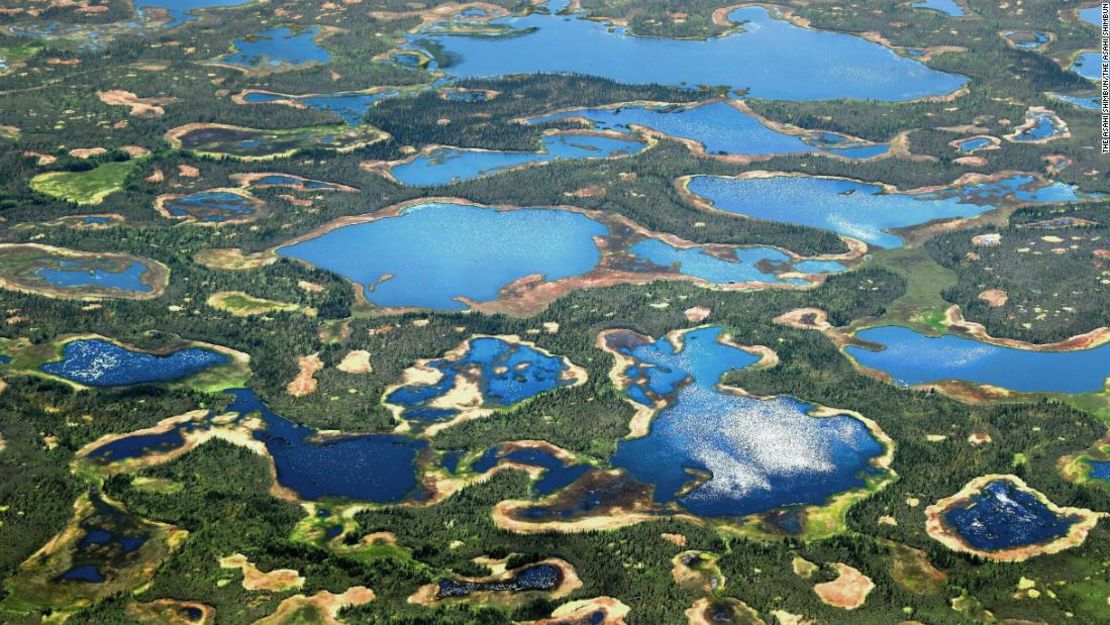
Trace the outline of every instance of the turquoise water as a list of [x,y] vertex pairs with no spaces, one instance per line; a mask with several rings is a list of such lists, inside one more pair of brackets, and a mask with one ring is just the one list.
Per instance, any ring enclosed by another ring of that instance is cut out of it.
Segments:
[[[775,275],[777,271],[761,268],[761,264],[781,265],[790,262],[790,257],[775,248],[735,248],[735,260],[723,259],[708,253],[704,247],[679,249],[657,239],[647,239],[634,244],[629,252],[660,267],[676,267],[682,274],[696,277],[715,284],[726,284],[750,282],[808,284],[805,280],[797,279],[782,280]],[[815,273],[836,272],[844,270],[844,266],[836,262],[808,261],[798,265],[806,267],[799,270]]]
[[527,275],[541,274],[550,281],[587,272],[596,265],[601,256],[592,238],[609,233],[605,226],[581,214],[551,209],[523,209],[508,211],[456,204],[431,203],[410,207],[397,216],[338,228],[311,240],[278,249],[280,255],[296,258],[339,274],[364,287],[365,298],[378,305],[392,307],[422,307],[443,310],[462,310],[467,307],[455,298],[463,296],[479,302],[497,300],[499,288]]
[[1035,123],[1033,127],[1022,130],[1013,140],[1021,142],[1041,140],[1062,134],[1062,128],[1053,116],[1046,113],[1037,113],[1034,118]]
[[884,345],[885,349],[875,352],[858,346],[848,346],[844,350],[863,365],[889,373],[899,385],[906,386],[948,380],[957,380],[988,384],[1022,392],[1084,393],[1101,391],[1110,372],[1110,345],[1087,350],[1064,352],[1045,352],[1002,347],[951,335],[933,338],[903,327],[886,326],[866,329],[856,334],[859,339]]
[[410,384],[397,388],[386,397],[385,402],[403,407],[402,418],[423,421],[442,421],[457,416],[457,410],[436,408],[432,405],[455,387],[460,375],[476,378],[481,392],[483,408],[507,408],[547,391],[570,384],[573,380],[564,378],[563,374],[567,369],[562,358],[544,354],[529,346],[491,337],[478,337],[470,341],[466,353],[459,359],[440,359],[431,361],[426,365],[441,372],[441,379],[432,384]]
[[1070,528],[1079,518],[1068,516],[1058,516],[1032,494],[1018,489],[1009,480],[996,480],[986,485],[981,492],[973,496],[967,506],[954,508],[945,513],[945,522],[952,526],[968,545],[980,550],[991,551],[1020,547],[1042,543],[1065,536]]
[[635,153],[643,148],[644,144],[632,138],[621,138],[593,135],[571,134],[555,134],[542,137],[543,150],[538,152],[519,152],[475,150],[455,148],[440,148],[430,153],[421,155],[409,162],[392,167],[391,173],[401,183],[410,186],[438,186],[494,174],[522,165],[544,163],[560,159],[603,158]]
[[291,65],[299,65],[318,62],[325,63],[330,60],[330,53],[317,45],[314,39],[319,31],[318,27],[311,27],[295,32],[286,26],[261,32],[247,39],[235,40],[234,45],[236,51],[217,58],[217,62],[251,68],[261,67],[278,67],[284,64]]
[[67,288],[77,288],[89,286],[115,289],[138,293],[147,293],[152,291],[152,287],[144,283],[142,279],[147,273],[147,267],[138,261],[134,261],[123,271],[115,272],[97,268],[85,268],[77,261],[62,261],[58,263],[59,268],[45,268],[39,269],[33,272],[51,286]]
[[248,198],[236,193],[220,191],[206,191],[165,201],[162,206],[171,216],[182,218],[190,217],[198,221],[212,223],[218,223],[233,219],[241,219],[253,216],[256,212],[256,204]]
[[143,15],[142,8],[155,8],[166,9],[170,20],[166,25],[167,28],[173,28],[195,18],[193,14],[199,9],[216,7],[239,6],[252,0],[135,0],[135,4],[139,7],[139,16]]
[[962,153],[970,153],[981,148],[989,146],[993,143],[989,138],[983,137],[974,137],[958,142],[958,151]]
[[1101,14],[1101,7],[1097,5],[1078,10],[1081,20],[1101,28],[1102,21]]
[[[455,77],[483,77],[539,73],[575,73],[593,75],[631,84],[723,85],[735,90],[749,89],[754,98],[813,100],[840,98],[863,98],[885,100],[905,100],[950,93],[967,82],[964,77],[938,72],[860,37],[802,28],[775,18],[763,7],[746,7],[731,12],[730,19],[743,23],[744,32],[702,41],[628,36],[624,29],[581,18],[537,13],[528,16],[499,19],[490,23],[514,29],[513,37],[470,37],[427,32],[411,36],[410,41],[430,40],[458,61],[442,69]],[[814,71],[814,59],[819,59],[820,71]]]
[[751,116],[735,108],[725,101],[710,104],[691,107],[665,107],[633,106],[617,108],[588,109],[562,112],[533,119],[528,123],[539,124],[574,117],[585,117],[593,123],[595,128],[628,132],[631,125],[644,126],[674,137],[694,140],[703,145],[709,154],[767,155],[772,154],[805,153],[824,151],[854,158],[864,158],[887,152],[887,146],[856,146],[839,149],[828,149],[802,137],[781,133],[765,126]]
[[1101,55],[1097,52],[1086,52],[1079,55],[1071,67],[1071,70],[1083,77],[1096,82],[1100,80],[1101,74]]
[[[615,466],[627,469],[637,480],[655,485],[654,499],[661,503],[676,501],[692,513],[705,516],[740,516],[797,504],[824,503],[831,495],[864,485],[863,475],[873,470],[868,461],[884,452],[863,423],[846,415],[818,418],[806,415],[815,406],[789,397],[762,399],[729,394],[715,388],[722,374],[754,364],[758,357],[719,342],[723,330],[719,327],[707,327],[684,333],[684,347],[677,352],[666,337],[650,343],[637,342],[628,335],[618,341],[617,349],[637,361],[624,372],[633,381],[627,391],[630,398],[646,406],[663,399],[667,405],[657,415],[647,436],[620,442],[611,462]],[[683,496],[678,494],[694,478],[689,469],[710,474]]]
[[244,101],[250,103],[271,103],[276,101],[291,100],[313,109],[330,113],[335,115],[349,125],[357,125],[362,123],[367,110],[377,102],[381,100],[398,96],[400,92],[393,90],[389,90],[373,93],[352,92],[304,96],[294,96],[256,91],[249,92],[242,97]]
[[1015,175],[1000,181],[975,184],[924,194],[884,193],[879,186],[855,181],[805,176],[783,176],[764,178],[742,179],[724,177],[696,176],[689,184],[690,191],[714,203],[718,209],[757,218],[823,228],[885,248],[901,247],[902,239],[890,233],[892,229],[922,224],[933,220],[975,216],[994,208],[1007,199],[1025,202],[1059,202],[1081,199],[1074,187],[1059,182],[1037,187],[1035,178],[1027,175]]
[[1099,110],[1101,107],[1100,95],[1080,96],[1051,93],[1047,94],[1053,98],[1068,103],[1085,110]]
[[965,15],[963,8],[953,0],[918,0],[911,5],[915,8],[928,9],[937,11],[949,16],[957,17]]
[[62,360],[41,365],[43,371],[86,385],[102,387],[121,386],[177,380],[190,376],[210,367],[226,363],[229,356],[211,350],[200,348],[190,348],[178,350],[165,355],[158,355],[140,351],[134,351],[101,339],[82,339],[69,342],[64,346]]

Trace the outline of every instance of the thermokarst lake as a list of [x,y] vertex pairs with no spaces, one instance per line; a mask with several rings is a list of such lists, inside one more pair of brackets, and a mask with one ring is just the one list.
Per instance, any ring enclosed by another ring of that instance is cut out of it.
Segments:
[[395,166],[390,169],[391,176],[402,184],[410,186],[438,186],[494,174],[521,166],[546,163],[561,159],[607,158],[633,154],[641,150],[645,144],[633,137],[618,137],[590,134],[568,133],[546,134],[542,139],[542,149],[536,152],[503,151],[442,147],[418,156],[410,161]]
[[434,381],[414,381],[400,386],[388,393],[384,401],[399,408],[398,417],[405,420],[430,421],[446,421],[460,414],[462,404],[471,409],[492,409],[510,407],[541,393],[582,380],[565,359],[541,351],[525,343],[500,337],[475,337],[442,358],[422,362],[419,368],[439,377]]
[[129,349],[103,339],[79,339],[65,343],[62,359],[42,364],[41,371],[85,385],[103,387],[132,385],[145,383],[170,381],[188,377],[210,367],[228,362],[229,356],[215,351],[201,348],[187,348],[174,351],[163,355]]
[[851,158],[867,158],[881,155],[889,149],[886,145],[871,145],[839,135],[814,131],[798,135],[787,134],[768,127],[754,117],[725,100],[692,106],[640,104],[564,111],[530,119],[527,123],[535,125],[576,118],[585,118],[595,129],[625,132],[629,132],[633,126],[641,126],[673,137],[691,140],[701,144],[707,153],[713,155],[765,155],[799,153],[829,153]]
[[1060,182],[1045,183],[1029,175],[1012,175],[1000,180],[961,185],[925,193],[906,193],[886,190],[880,185],[845,179],[781,174],[771,174],[764,177],[738,177],[694,176],[688,182],[689,191],[711,202],[718,209],[757,218],[823,228],[885,248],[901,247],[903,240],[891,230],[918,225],[934,220],[973,217],[996,208],[1007,202],[1058,202],[1075,201],[1083,197],[1074,187]]
[[[278,253],[342,275],[360,286],[367,301],[382,307],[415,307],[442,310],[465,310],[471,304],[497,301],[503,288],[523,278],[541,276],[546,283],[585,274],[597,268],[603,259],[597,240],[613,237],[608,226],[584,214],[552,208],[524,208],[508,210],[454,203],[427,203],[407,207],[393,215],[341,226],[314,237],[277,248]],[[661,279],[684,274],[711,284],[741,284],[746,283],[804,285],[808,283],[801,273],[830,273],[845,269],[837,262],[794,259],[778,249],[764,247],[696,246],[681,248],[650,237],[633,244],[620,260],[606,260],[605,268],[617,263],[624,272],[649,272]]]
[[211,190],[185,196],[160,198],[156,202],[156,206],[165,217],[212,224],[247,220],[257,216],[262,207],[262,203],[244,192],[232,190]]
[[[729,16],[743,31],[702,41],[629,36],[625,28],[572,16],[536,12],[528,16],[496,19],[490,22],[491,33],[483,36],[461,36],[428,30],[409,37],[413,47],[429,41],[453,61],[440,69],[452,76],[461,78],[543,73],[576,73],[593,75],[633,84],[657,83],[695,87],[699,85],[724,85],[734,90],[747,90],[750,96],[771,99],[817,100],[839,98],[866,98],[884,100],[908,100],[951,93],[967,83],[964,77],[937,71],[884,47],[855,36],[803,28],[773,15],[766,7],[751,6],[734,10]],[[821,58],[822,72],[811,71],[814,58]],[[563,8],[552,2],[551,12]]]
[[883,326],[861,330],[854,337],[882,347],[878,351],[855,345],[845,346],[844,351],[862,365],[888,373],[898,385],[907,386],[952,380],[991,385],[1022,392],[1082,393],[1101,391],[1110,372],[1110,344],[1091,349],[1071,351],[1038,351],[999,346],[953,335],[930,337],[907,328],[895,326]]
[[314,42],[319,30],[316,26],[295,31],[288,27],[279,27],[260,32],[245,39],[235,40],[234,51],[216,59],[216,63],[252,69],[272,69],[285,65],[293,66],[311,63],[325,63],[330,60],[330,54]]
[[170,22],[165,23],[165,28],[173,28],[196,18],[197,10],[219,7],[228,7],[242,5],[253,0],[134,0],[140,17],[145,17],[144,9],[160,9],[166,12]]
[[400,92],[393,89],[384,89],[371,92],[350,92],[297,96],[261,91],[248,91],[241,96],[243,102],[251,104],[294,104],[334,114],[349,125],[356,125],[361,123],[368,109],[380,100],[398,96]]
[[645,408],[658,407],[648,435],[620,442],[611,464],[627,469],[637,480],[654,485],[654,500],[659,503],[675,502],[701,516],[736,517],[799,504],[823,504],[834,494],[866,486],[866,476],[882,474],[871,462],[884,454],[884,447],[860,420],[842,412],[813,417],[817,406],[789,397],[762,399],[729,392],[717,386],[723,374],[755,364],[759,357],[722,341],[723,328],[705,327],[652,341],[629,331],[614,331],[605,337],[606,346],[630,361],[621,372],[629,399]]

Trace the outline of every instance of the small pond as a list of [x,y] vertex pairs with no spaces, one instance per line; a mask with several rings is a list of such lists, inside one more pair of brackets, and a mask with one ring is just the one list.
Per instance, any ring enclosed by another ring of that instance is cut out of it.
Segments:
[[66,288],[97,287],[114,289],[136,293],[148,293],[153,290],[151,286],[143,282],[143,278],[148,272],[148,267],[137,261],[133,261],[124,269],[116,271],[103,268],[88,266],[80,261],[60,260],[53,263],[54,267],[46,267],[35,270],[34,274],[51,286]]
[[1040,112],[1035,114],[1032,118],[1032,125],[1023,129],[1015,136],[1010,138],[1014,141],[1021,142],[1030,142],[1048,139],[1063,133],[1063,123],[1055,114],[1044,112]]
[[862,365],[889,373],[897,384],[905,386],[950,380],[987,384],[1022,392],[1080,393],[1101,391],[1110,372],[1110,344],[1092,349],[1062,352],[1025,350],[993,345],[953,335],[930,337],[907,328],[895,326],[882,326],[863,330],[854,335],[859,339],[881,345],[883,349],[876,351],[853,345],[845,346],[845,351]]
[[630,253],[659,267],[675,268],[684,275],[692,276],[717,285],[756,282],[778,284],[804,285],[809,283],[801,278],[780,279],[776,274],[791,270],[807,273],[829,273],[842,271],[846,268],[839,263],[831,261],[803,261],[795,264],[787,254],[773,248],[760,247],[750,248],[730,248],[727,254],[710,254],[705,247],[678,248],[658,239],[645,239],[631,246]]
[[1089,80],[1099,82],[1101,75],[1101,55],[1097,52],[1091,51],[1082,53],[1077,56],[1070,69],[1081,76]]
[[316,26],[295,31],[287,27],[280,27],[261,32],[244,39],[236,40],[234,46],[236,51],[217,58],[215,62],[249,68],[275,68],[285,65],[301,65],[311,63],[327,63],[330,59],[330,54],[314,42],[319,30]]
[[506,580],[485,582],[459,581],[448,579],[439,580],[437,598],[442,599],[449,598],[464,597],[476,592],[507,592],[548,591],[556,589],[562,581],[563,575],[558,567],[547,564],[538,564],[530,566],[523,567],[513,572],[512,578]]
[[42,371],[85,385],[101,387],[120,386],[169,381],[186,378],[210,367],[228,362],[229,357],[216,351],[200,348],[184,348],[162,356],[140,351],[133,351],[102,339],[80,339],[69,342],[63,347],[63,359],[42,365]]
[[196,18],[195,14],[197,10],[218,7],[239,6],[253,0],[135,0],[139,16],[144,16],[143,9],[155,8],[165,10],[170,20],[165,26],[171,28],[178,26],[188,21]]
[[291,101],[305,106],[309,108],[334,114],[349,125],[356,125],[362,123],[367,110],[377,102],[384,99],[395,97],[400,93],[395,90],[386,90],[373,93],[352,92],[302,96],[296,96],[258,91],[250,91],[243,96],[243,101],[250,103],[267,103]]
[[172,217],[192,220],[208,223],[219,223],[231,220],[241,220],[257,215],[260,203],[245,195],[228,191],[205,191],[190,195],[169,199],[162,204],[162,208]]
[[988,484],[964,506],[947,510],[944,514],[944,521],[952,527],[967,544],[978,550],[993,551],[1044,543],[1065,536],[1077,517],[1059,516],[1047,507],[1033,494],[1018,488],[1008,480],[996,480]]
[[498,445],[490,448],[471,465],[471,470],[477,473],[485,473],[502,461],[543,468],[545,472],[531,487],[537,496],[545,496],[569,485],[592,469],[591,465],[568,462],[552,454],[549,450],[540,448],[517,448],[506,451],[502,446]]
[[965,15],[963,8],[958,3],[953,0],[917,0],[912,4],[913,8],[934,10],[949,16],[957,17]]

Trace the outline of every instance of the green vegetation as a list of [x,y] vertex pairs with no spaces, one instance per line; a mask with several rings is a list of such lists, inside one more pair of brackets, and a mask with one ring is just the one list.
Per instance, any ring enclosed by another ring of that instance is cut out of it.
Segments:
[[55,198],[82,205],[98,205],[108,196],[123,189],[125,180],[135,168],[136,162],[132,161],[103,163],[94,168],[82,171],[71,171],[49,172],[38,175],[31,179],[30,185],[33,190]]

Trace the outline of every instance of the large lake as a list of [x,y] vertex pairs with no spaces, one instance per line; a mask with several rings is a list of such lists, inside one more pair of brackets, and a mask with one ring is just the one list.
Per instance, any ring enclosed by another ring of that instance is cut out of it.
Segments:
[[908,328],[894,326],[883,326],[863,330],[855,334],[857,338],[884,346],[880,352],[853,345],[845,347],[845,351],[863,365],[889,373],[896,383],[905,386],[950,380],[987,384],[1022,392],[1084,393],[1101,391],[1110,372],[1110,343],[1094,349],[1059,352],[1025,350],[993,345],[966,338],[950,335],[929,337]]
[[608,228],[584,215],[561,210],[530,208],[506,211],[458,204],[432,203],[413,206],[395,216],[338,228],[318,237],[277,250],[280,255],[294,257],[339,274],[362,286],[367,300],[385,307],[421,307],[442,310],[463,310],[467,306],[455,298],[464,297],[481,302],[497,300],[500,288],[524,276],[540,274],[550,281],[587,272],[597,264],[601,255],[592,237],[607,235]]
[[702,41],[629,36],[625,29],[574,16],[552,15],[539,12],[527,16],[496,19],[491,24],[513,30],[510,36],[460,36],[430,31],[411,36],[415,46],[422,40],[438,45],[453,61],[441,69],[455,77],[484,77],[537,73],[575,73],[593,75],[633,84],[722,85],[735,90],[749,89],[750,96],[773,99],[815,100],[841,98],[907,100],[950,93],[966,83],[965,77],[939,72],[884,47],[855,36],[803,28],[772,16],[766,8],[753,6],[734,10],[729,19],[742,24],[745,31]]
[[696,176],[689,183],[689,191],[712,202],[718,209],[757,218],[823,228],[885,248],[901,247],[902,240],[890,230],[927,223],[931,220],[973,217],[996,208],[1005,201],[1034,202],[1055,202],[1072,201],[1082,198],[1073,186],[1058,182],[1040,184],[1030,175],[1014,175],[999,181],[971,184],[929,193],[887,193],[878,185],[850,180],[809,176],[776,175],[763,178],[739,178],[708,176]]
[[[873,470],[869,460],[884,453],[863,422],[845,414],[819,418],[808,416],[815,406],[790,397],[760,399],[724,392],[715,386],[726,372],[752,365],[758,357],[721,342],[722,327],[707,327],[683,333],[683,347],[679,350],[665,337],[650,343],[625,342],[617,348],[636,362],[623,372],[632,382],[627,391],[630,398],[646,407],[661,399],[667,406],[657,413],[648,436],[620,442],[611,464],[627,469],[637,480],[655,485],[654,499],[659,503],[675,501],[693,513],[705,516],[741,516],[796,504],[822,504],[833,494],[864,486],[864,476]],[[707,475],[689,488],[695,476],[690,470]]]

